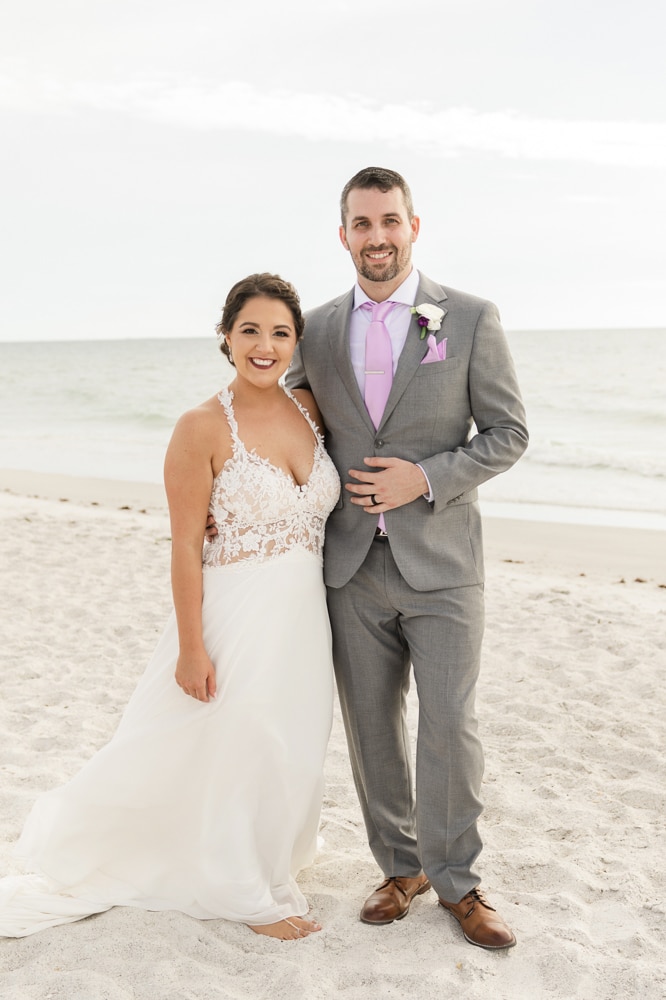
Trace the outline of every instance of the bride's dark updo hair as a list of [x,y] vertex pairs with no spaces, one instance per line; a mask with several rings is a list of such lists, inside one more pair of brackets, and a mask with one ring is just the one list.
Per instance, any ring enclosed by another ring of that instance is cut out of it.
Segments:
[[250,299],[258,297],[274,298],[283,302],[289,309],[293,318],[297,342],[301,338],[304,328],[304,321],[301,310],[299,297],[294,286],[277,275],[264,272],[250,275],[236,283],[228,293],[220,322],[214,327],[220,339],[220,349],[233,366],[234,363],[228,345],[224,337],[230,332],[239,313]]

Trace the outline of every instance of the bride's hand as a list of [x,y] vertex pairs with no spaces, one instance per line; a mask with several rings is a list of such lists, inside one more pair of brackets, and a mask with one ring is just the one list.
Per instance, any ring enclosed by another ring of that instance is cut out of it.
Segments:
[[206,702],[215,697],[216,693],[216,683],[215,672],[212,662],[203,650],[200,654],[179,654],[175,674],[176,682],[186,694],[200,701]]

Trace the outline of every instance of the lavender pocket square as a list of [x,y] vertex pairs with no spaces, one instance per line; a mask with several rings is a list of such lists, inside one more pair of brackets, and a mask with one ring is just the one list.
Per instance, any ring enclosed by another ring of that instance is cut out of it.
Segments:
[[444,338],[441,342],[437,343],[434,334],[429,334],[427,339],[428,347],[428,351],[420,364],[426,364],[446,360],[446,352],[447,338]]

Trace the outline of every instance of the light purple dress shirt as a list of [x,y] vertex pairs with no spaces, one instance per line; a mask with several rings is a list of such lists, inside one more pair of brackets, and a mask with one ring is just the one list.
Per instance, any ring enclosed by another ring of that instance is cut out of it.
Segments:
[[[396,304],[385,320],[391,341],[393,362],[393,374],[395,374],[400,355],[405,343],[412,317],[411,310],[415,303],[419,282],[419,274],[415,268],[389,298]],[[350,351],[352,364],[362,397],[365,389],[365,339],[367,328],[371,320],[371,313],[361,307],[367,302],[372,302],[357,282],[354,291],[354,301],[350,321]],[[425,471],[416,463],[423,473],[427,481],[429,492],[423,495],[430,503],[434,499],[431,486]]]
[[[390,297],[396,304],[385,320],[385,324],[389,332],[392,347],[393,363],[393,375],[395,373],[400,355],[404,346],[412,317],[411,309],[414,305],[419,282],[419,272],[413,269],[405,280]],[[364,395],[365,383],[365,336],[371,317],[370,313],[362,308],[363,303],[372,302],[357,282],[354,292],[354,303],[350,321],[350,351],[353,368],[362,395]]]

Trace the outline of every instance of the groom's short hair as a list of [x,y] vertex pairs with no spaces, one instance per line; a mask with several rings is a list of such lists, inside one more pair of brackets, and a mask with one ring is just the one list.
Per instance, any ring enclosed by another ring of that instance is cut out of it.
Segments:
[[390,169],[375,167],[366,167],[353,176],[347,183],[343,189],[340,200],[340,206],[342,225],[346,226],[347,201],[350,191],[354,189],[369,189],[376,188],[384,193],[397,187],[401,190],[410,221],[414,216],[413,201],[410,189],[404,178],[398,173]]

